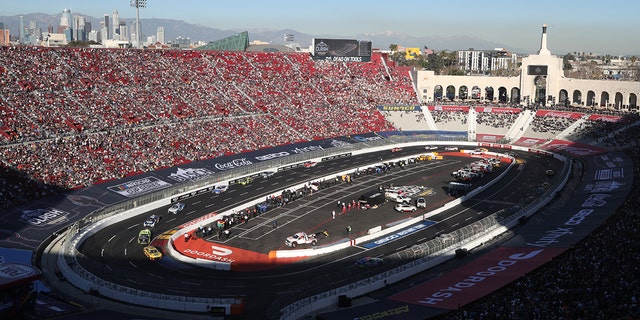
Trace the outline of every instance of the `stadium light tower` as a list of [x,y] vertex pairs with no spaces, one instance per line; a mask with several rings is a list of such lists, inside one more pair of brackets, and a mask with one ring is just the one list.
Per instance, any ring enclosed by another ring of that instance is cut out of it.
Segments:
[[131,0],[130,5],[131,3],[131,7],[135,7],[136,9],[136,36],[137,48],[140,49],[141,47],[141,34],[140,27],[139,12],[139,8],[145,8],[147,4],[147,0]]

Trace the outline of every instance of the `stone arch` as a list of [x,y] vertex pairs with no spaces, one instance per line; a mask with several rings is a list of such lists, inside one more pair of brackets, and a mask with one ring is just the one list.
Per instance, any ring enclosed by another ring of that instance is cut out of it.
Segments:
[[565,106],[569,104],[568,94],[567,90],[563,89],[561,89],[558,95],[558,98],[557,103],[560,105],[565,105]]
[[434,100],[437,101],[441,101],[443,96],[443,87],[440,85],[436,85],[434,89]]
[[481,94],[481,90],[477,85],[472,87],[472,91],[471,98],[476,100],[480,99]]
[[452,85],[448,85],[446,89],[446,97],[447,99],[452,101],[453,100],[456,98],[455,91],[455,87]]
[[459,87],[458,94],[459,99],[464,100],[468,99],[469,98],[468,94],[468,87],[465,85],[463,85]]
[[571,103],[581,105],[583,104],[582,97],[582,92],[579,90],[574,90],[572,95],[571,102]]
[[607,108],[609,107],[609,102],[610,96],[609,98],[609,93],[605,91],[603,91],[600,96],[599,106]]
[[622,93],[618,92],[616,92],[614,96],[614,109],[619,110],[623,109],[625,108],[624,104],[623,97]]
[[535,92],[534,103],[539,103],[544,105],[547,99],[546,100],[547,93],[546,95],[547,79],[543,76],[537,76],[534,78]]
[[633,93],[632,92],[629,96],[629,108],[632,109],[637,109],[638,105],[637,104],[637,95]]
[[513,103],[520,103],[520,89],[516,87],[514,87],[511,89],[510,102]]
[[593,107],[596,105],[595,96],[595,92],[591,90],[590,89],[587,93],[587,95],[586,106],[590,106]]
[[489,86],[488,86],[486,87],[485,88],[485,94],[484,94],[486,102],[487,101],[493,101],[494,99],[494,91],[493,87]]
[[503,87],[499,87],[501,88],[498,88],[498,102],[506,103],[509,96],[507,94],[507,88]]

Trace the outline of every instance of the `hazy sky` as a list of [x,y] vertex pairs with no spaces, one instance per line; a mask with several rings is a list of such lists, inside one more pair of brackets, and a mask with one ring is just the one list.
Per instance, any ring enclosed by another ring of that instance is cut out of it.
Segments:
[[[304,33],[319,35],[335,35],[350,37],[360,34],[387,32],[403,33],[415,36],[444,36],[465,35],[535,52],[539,49],[540,30],[543,23],[548,25],[548,48],[555,54],[577,51],[618,54],[640,54],[640,1],[628,0],[597,1],[591,0],[543,0],[533,1],[511,0],[470,1],[418,0],[391,1],[361,0],[325,0],[313,1],[253,0],[229,1],[207,0],[147,0],[147,7],[140,10],[140,18],[158,18],[175,19],[220,29],[291,29]],[[0,15],[13,15],[39,12],[49,14],[61,13],[63,9],[70,8],[72,12],[97,17],[118,10],[121,18],[135,18],[135,9],[131,7],[129,0],[110,1],[104,0],[23,0],[3,2]]]

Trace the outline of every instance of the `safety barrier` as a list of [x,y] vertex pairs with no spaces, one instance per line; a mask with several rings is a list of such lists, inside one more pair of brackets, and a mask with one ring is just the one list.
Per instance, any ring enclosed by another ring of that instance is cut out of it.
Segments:
[[[172,198],[205,188],[209,188],[217,183],[293,164],[348,153],[357,154],[387,149],[392,145],[401,145],[406,147],[424,145],[445,145],[450,143],[439,141],[426,141],[417,136],[410,137],[404,136],[335,148],[335,150],[321,150],[280,158],[230,170],[220,174],[214,179],[205,179],[169,188],[98,210],[70,226],[65,233],[61,234],[65,248],[58,258],[58,266],[62,274],[75,286],[83,290],[97,292],[101,295],[117,300],[156,308],[195,312],[209,312],[211,307],[224,307],[228,315],[240,309],[241,299],[229,298],[195,298],[176,295],[168,295],[136,289],[106,281],[84,269],[78,261],[79,252],[77,248],[83,240],[107,225],[110,221],[142,213],[169,204]],[[277,314],[286,315],[281,319],[293,319],[302,309],[300,300],[278,310]],[[398,270],[381,278],[391,283],[410,275],[413,269],[404,265]],[[450,257],[450,253],[443,248],[430,254],[437,255],[425,257],[432,262],[443,261]],[[457,145],[479,146],[479,143],[457,141]],[[378,282],[369,280],[370,288],[377,287]],[[352,289],[349,294],[359,293],[362,289]],[[331,291],[344,293],[343,288]],[[316,297],[313,301],[327,301]],[[335,297],[333,293],[326,297]],[[318,303],[314,309],[323,303]],[[351,242],[343,245],[350,246]]]

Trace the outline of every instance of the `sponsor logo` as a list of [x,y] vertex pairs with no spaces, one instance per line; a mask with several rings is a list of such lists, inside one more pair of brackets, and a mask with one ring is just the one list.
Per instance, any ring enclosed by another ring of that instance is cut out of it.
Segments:
[[520,142],[519,143],[519,144],[526,145],[533,145],[539,142],[541,140],[535,139],[526,139]]
[[194,181],[199,180],[213,176],[215,174],[213,171],[203,168],[188,168],[186,169],[178,168],[176,173],[172,173],[168,178],[178,182]]
[[420,111],[420,110],[419,106],[396,105],[395,105],[381,105],[383,106],[378,106],[378,109],[382,111]]
[[620,189],[624,184],[613,180],[610,180],[606,181],[598,181],[592,184],[587,184],[584,189],[586,191],[593,193],[605,193],[614,191]]
[[330,56],[325,58],[325,60],[337,62],[363,62],[363,57],[357,56]]
[[318,55],[325,55],[328,53],[329,53],[330,48],[329,47],[325,42],[321,41],[315,45],[315,54]]
[[290,151],[296,154],[300,154],[314,151],[323,150],[325,149],[322,146],[318,145],[312,146],[314,145],[300,148],[298,148],[293,149]]
[[34,269],[30,267],[25,265],[13,264],[9,264],[7,265],[3,265],[0,269],[0,278],[11,279],[16,279],[28,277],[35,274]]
[[613,169],[608,169],[596,170],[594,177],[595,180],[603,180],[620,179],[624,177],[624,172],[623,168],[617,168]]
[[259,161],[264,161],[273,159],[278,158],[289,156],[291,154],[288,152],[284,151],[282,152],[274,153],[258,156],[254,158]]
[[599,150],[587,148],[585,147],[579,147],[571,146],[567,144],[553,144],[548,146],[551,149],[553,149],[557,151],[563,151],[576,156],[582,156],[591,155],[599,152]]
[[566,118],[570,118],[572,117],[572,113],[554,112],[548,112],[543,116],[548,117],[553,117]]
[[210,253],[200,251],[193,249],[186,248],[183,253],[188,253],[196,256],[199,258],[203,258],[205,259],[218,261],[221,262],[232,263],[236,260],[224,256],[232,255],[233,251],[232,250],[215,246],[212,246],[212,252]]
[[409,308],[408,304],[403,306],[397,307],[395,308],[377,312],[367,315],[359,316],[358,318],[354,318],[354,319],[363,320],[374,320],[386,318],[393,315],[400,315],[404,313],[408,313],[409,312]]
[[519,262],[529,260],[541,253],[544,249],[539,249],[524,253],[518,253],[510,255],[507,259],[503,259],[499,261],[493,266],[489,267],[486,269],[467,276],[463,280],[452,285],[446,288],[442,288],[430,296],[418,301],[419,303],[431,305],[435,305],[451,297],[456,293],[461,293],[467,288],[471,288],[487,279],[497,275],[515,265]]
[[67,217],[69,213],[53,208],[45,208],[47,209],[24,210],[21,216],[21,220],[33,226],[38,227],[42,227],[61,224],[68,221]]
[[119,194],[126,197],[135,197],[144,194],[171,186],[171,184],[155,177],[148,177],[127,182],[117,185],[108,187],[109,190]]
[[331,146],[334,147],[340,147],[352,144],[350,143],[349,142],[340,140],[332,139],[330,143]]
[[[554,243],[558,243],[559,238],[565,235],[569,235],[573,234],[572,227],[559,227],[554,230],[549,230],[545,232],[546,235],[542,236],[538,241],[531,243],[527,243],[527,245],[536,247],[540,247],[544,248]],[[581,224],[590,214],[594,212],[594,209],[582,209],[568,219],[564,224],[564,226],[576,226]]]
[[591,194],[588,199],[587,199],[583,202],[582,207],[602,207],[606,205],[607,203],[606,199],[611,197],[611,195],[605,194]]
[[97,199],[96,198],[82,195],[75,195],[71,194],[73,195],[66,195],[67,199],[71,201],[74,205],[79,206],[87,206],[102,207],[107,205],[103,203]]
[[371,136],[367,137],[359,136],[354,136],[353,139],[357,141],[362,142],[374,141],[383,140],[383,138],[379,136]]
[[241,158],[239,159],[235,159],[229,162],[225,163],[217,163],[213,166],[217,169],[221,171],[224,171],[236,168],[246,166],[254,164],[253,163],[245,158]]

